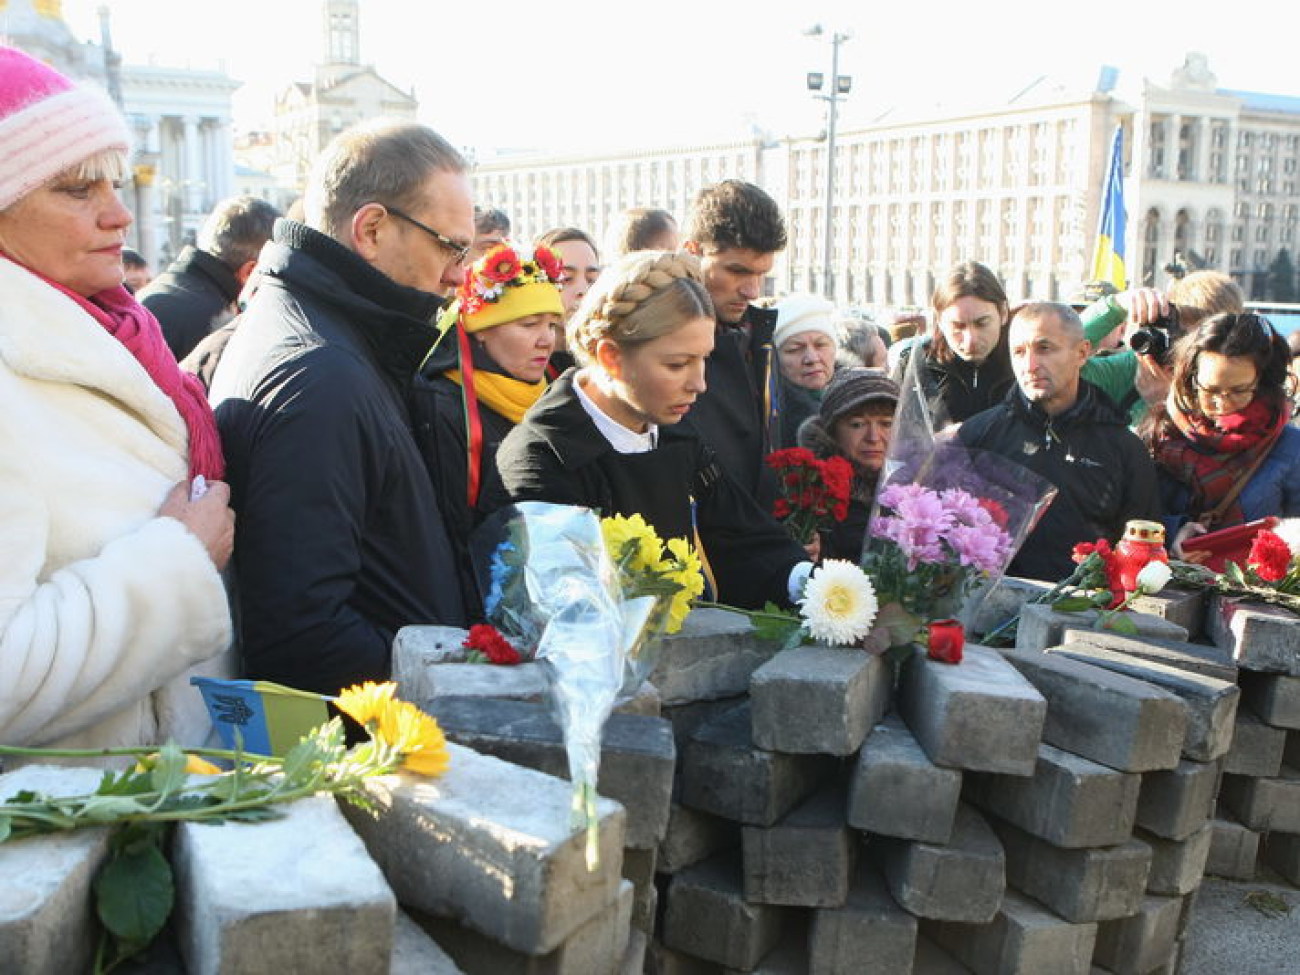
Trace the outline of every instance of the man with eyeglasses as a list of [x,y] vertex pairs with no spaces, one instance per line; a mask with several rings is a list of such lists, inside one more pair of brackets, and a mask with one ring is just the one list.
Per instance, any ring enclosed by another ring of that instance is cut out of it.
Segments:
[[458,152],[427,126],[380,121],[344,132],[325,149],[313,170],[304,199],[305,223],[280,219],[258,262],[259,282],[212,378],[211,398],[222,434],[237,521],[235,566],[240,610],[244,676],[330,694],[356,682],[389,677],[391,643],[398,627],[412,623],[464,624],[465,608],[437,497],[413,435],[408,393],[419,365],[431,346],[445,295],[462,281],[464,259],[475,235],[466,163]]
[[1159,520],[1161,512],[1155,467],[1141,440],[1130,430],[1113,402],[1080,375],[1091,350],[1078,315],[1069,305],[1035,301],[1016,311],[1008,328],[1008,342],[1016,383],[1003,402],[964,421],[957,434],[964,445],[996,453],[1042,476],[1057,488],[1058,494],[1022,546],[1009,568],[1009,574],[1053,582],[1066,578],[1074,568],[1071,556],[1075,544],[1105,538],[1115,542],[1122,534],[1126,522],[1133,519]]

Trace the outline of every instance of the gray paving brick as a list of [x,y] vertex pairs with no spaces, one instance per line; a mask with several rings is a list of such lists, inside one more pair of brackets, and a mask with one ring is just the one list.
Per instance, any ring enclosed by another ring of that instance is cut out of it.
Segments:
[[1220,789],[1220,800],[1249,828],[1265,832],[1275,830],[1286,833],[1300,833],[1300,770],[1283,765],[1279,777],[1263,778],[1224,774]]
[[1205,872],[1213,836],[1213,827],[1209,823],[1183,840],[1170,840],[1141,829],[1135,830],[1135,839],[1147,845],[1152,851],[1151,869],[1147,881],[1147,892],[1154,894],[1181,896],[1191,893],[1199,887]]
[[1013,890],[1008,890],[995,917],[987,924],[960,924],[946,923],[926,926],[927,933],[975,972],[988,975],[1088,975],[1099,925],[1093,923],[1070,923]]
[[1215,644],[1230,651],[1241,669],[1300,676],[1300,620],[1286,610],[1258,603],[1245,602],[1233,597],[1214,595],[1206,612],[1206,633]]
[[1211,841],[1205,869],[1206,875],[1238,880],[1252,880],[1255,876],[1260,847],[1261,833],[1246,826],[1224,814],[1211,821]]
[[754,743],[761,748],[778,752],[847,755],[856,752],[872,726],[882,717],[888,706],[893,685],[893,667],[885,657],[856,649],[808,645],[781,652],[754,672],[750,684]]
[[915,954],[918,927],[916,918],[901,908],[890,893],[884,877],[876,866],[863,861],[855,872],[847,900],[842,907],[824,908],[814,911],[809,935],[808,975],[890,975],[912,971]]
[[[1057,612],[1048,605],[1025,605],[1017,631],[1016,648],[1028,651],[1042,651],[1061,644],[1064,631],[1067,627],[1091,629],[1098,619],[1098,612],[1094,610],[1073,613]],[[1148,636],[1166,640],[1188,641],[1188,631],[1183,627],[1159,617],[1144,613],[1127,612],[1140,636]]]
[[891,714],[872,730],[859,753],[852,773],[847,819],[849,825],[865,831],[894,837],[944,843],[948,841],[960,796],[962,776],[959,771],[935,765],[900,718]]
[[743,882],[745,898],[751,902],[804,907],[829,907],[843,904],[848,895],[849,883],[858,845],[845,821],[846,794],[841,787],[831,786],[818,791],[771,827],[743,827]]
[[879,849],[884,872],[894,899],[910,913],[923,918],[981,923],[989,922],[996,913],[1005,889],[1005,865],[1001,844],[992,830],[978,812],[963,804],[958,811],[952,835],[947,845],[882,838],[872,840],[872,846]]
[[674,876],[667,892],[667,908],[662,935],[665,946],[691,956],[734,968],[751,969],[780,941],[784,928],[794,916],[789,908],[746,902],[742,889],[742,871],[739,855],[725,853],[686,869]]
[[1184,839],[1203,827],[1213,813],[1220,772],[1220,762],[1203,763],[1185,760],[1172,770],[1143,774],[1135,823],[1161,837],[1178,840]]
[[648,679],[658,688],[664,705],[673,705],[734,696],[747,692],[753,672],[777,653],[780,644],[758,639],[747,617],[738,613],[708,608],[692,610],[678,633],[661,637],[658,657]]

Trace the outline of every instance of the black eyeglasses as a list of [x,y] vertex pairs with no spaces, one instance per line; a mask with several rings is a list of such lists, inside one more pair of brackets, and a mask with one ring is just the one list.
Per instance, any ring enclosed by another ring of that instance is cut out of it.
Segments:
[[473,244],[461,244],[396,208],[384,205],[385,211],[401,219],[422,230],[454,256],[454,264],[464,264]]

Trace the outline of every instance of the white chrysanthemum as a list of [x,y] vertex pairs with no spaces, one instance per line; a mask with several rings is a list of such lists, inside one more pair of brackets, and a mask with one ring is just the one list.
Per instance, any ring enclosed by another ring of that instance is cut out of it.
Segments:
[[1300,518],[1287,518],[1279,521],[1272,531],[1284,540],[1290,549],[1293,559],[1300,557]]
[[853,645],[867,636],[877,615],[878,605],[873,584],[861,568],[850,561],[832,559],[824,562],[811,576],[799,601],[802,615],[813,638],[831,645]]
[[1137,589],[1143,594],[1150,595],[1160,592],[1168,583],[1172,576],[1172,570],[1164,561],[1154,560],[1145,565],[1139,572],[1136,578]]

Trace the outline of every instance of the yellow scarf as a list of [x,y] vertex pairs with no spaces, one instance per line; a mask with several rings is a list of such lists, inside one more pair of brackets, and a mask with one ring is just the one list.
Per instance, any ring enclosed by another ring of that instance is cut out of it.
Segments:
[[[545,379],[534,383],[527,383],[502,374],[475,369],[473,378],[475,394],[480,401],[495,412],[518,425],[526,412],[540,397],[547,387]],[[461,370],[453,369],[446,372],[447,377],[463,386]]]

